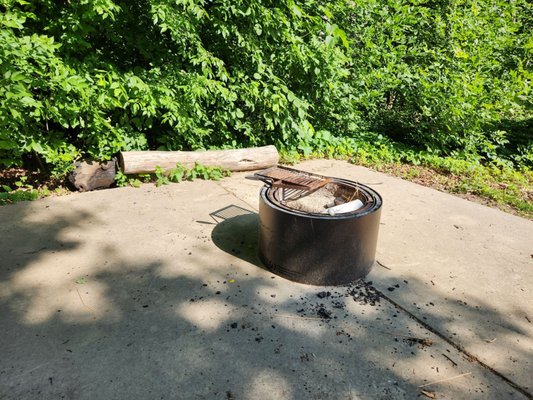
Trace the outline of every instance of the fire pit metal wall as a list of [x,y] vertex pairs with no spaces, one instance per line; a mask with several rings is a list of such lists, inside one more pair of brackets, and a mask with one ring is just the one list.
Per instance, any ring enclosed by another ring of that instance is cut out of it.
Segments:
[[367,275],[374,264],[382,201],[380,195],[369,187],[347,180],[331,177],[333,183],[346,190],[352,190],[364,204],[363,208],[354,212],[334,215],[311,213],[294,210],[279,200],[279,189],[267,186],[262,187],[260,194],[259,223],[259,257],[269,270],[290,280],[315,285],[340,285],[355,281]]

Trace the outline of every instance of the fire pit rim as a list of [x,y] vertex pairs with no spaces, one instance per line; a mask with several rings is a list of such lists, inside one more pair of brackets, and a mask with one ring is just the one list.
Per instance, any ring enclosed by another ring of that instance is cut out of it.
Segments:
[[380,194],[372,188],[366,185],[346,179],[332,177],[332,183],[340,183],[347,186],[356,187],[362,190],[369,197],[372,204],[364,204],[363,208],[355,211],[345,213],[341,213],[333,215],[328,214],[316,213],[298,210],[285,205],[273,198],[273,194],[269,195],[267,194],[280,190],[266,185],[261,188],[260,195],[270,206],[281,211],[294,214],[301,217],[308,218],[330,220],[336,220],[360,218],[374,212],[382,206],[383,200]]

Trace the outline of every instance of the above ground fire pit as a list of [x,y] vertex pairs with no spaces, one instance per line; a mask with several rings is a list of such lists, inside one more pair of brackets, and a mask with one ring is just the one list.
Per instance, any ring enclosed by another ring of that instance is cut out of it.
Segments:
[[380,195],[369,187],[349,180],[327,177],[283,167],[276,167],[256,173],[255,177],[267,182],[260,192],[259,225],[259,255],[261,260],[271,271],[294,281],[316,285],[340,285],[355,281],[367,275],[374,264],[382,201]]

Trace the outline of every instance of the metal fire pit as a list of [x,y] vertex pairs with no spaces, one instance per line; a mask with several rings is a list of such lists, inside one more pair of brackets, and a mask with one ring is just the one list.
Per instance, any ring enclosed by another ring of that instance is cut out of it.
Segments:
[[[348,180],[321,176],[277,166],[274,172],[266,170],[255,175],[255,179],[260,179],[268,183],[260,190],[259,224],[259,257],[268,269],[277,274],[293,281],[316,285],[340,285],[353,282],[367,275],[374,264],[381,210],[382,200],[379,194],[367,186]],[[290,207],[290,200],[303,197],[318,189],[318,187],[328,187],[336,193],[347,195],[352,199],[358,199],[363,203],[362,207],[355,211],[333,215],[300,211]],[[295,183],[304,178],[312,181],[306,183],[310,189],[302,187],[294,187]],[[286,173],[282,180],[269,176],[280,172],[280,167],[282,174]]]

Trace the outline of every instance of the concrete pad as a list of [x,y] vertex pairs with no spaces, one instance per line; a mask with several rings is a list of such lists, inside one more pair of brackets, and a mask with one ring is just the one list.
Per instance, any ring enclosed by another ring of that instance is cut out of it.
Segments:
[[[340,162],[314,162],[299,165],[303,169],[315,168],[325,174],[350,178],[355,171],[385,181],[376,188],[385,198],[378,258],[392,269],[374,267],[372,282],[398,305],[384,299],[374,305],[354,300],[351,293],[368,290],[363,287],[324,288],[297,284],[270,274],[257,260],[257,199],[260,183],[244,180],[241,173],[221,182],[189,182],[161,187],[121,188],[0,207],[0,399],[103,399],[116,398],[267,399],[414,398],[424,390],[446,398],[506,399],[531,397],[478,363],[412,317],[417,315],[440,332],[450,328],[450,337],[458,342],[468,325],[453,311],[467,307],[447,300],[459,289],[468,294],[475,283],[452,277],[455,290],[446,287],[442,265],[404,267],[400,265],[430,260],[416,257],[416,246],[400,242],[413,239],[414,220],[401,232],[407,220],[393,214],[391,196],[411,198],[443,195],[414,185],[413,196],[404,190],[403,182]],[[525,302],[515,303],[513,294],[494,305],[479,287],[471,290],[484,300],[483,306],[492,311],[483,318],[499,317],[492,322],[507,333],[486,345],[495,350],[505,341],[516,354],[522,349],[530,351],[531,331],[499,311],[501,307],[527,307]],[[505,373],[519,383],[531,365],[520,360]],[[450,255],[448,248],[427,245],[436,259]],[[511,217],[497,212],[495,219],[499,230]],[[512,224],[531,230],[531,222],[512,217]],[[471,330],[485,322],[472,311]],[[430,294],[439,307],[424,304],[419,299]],[[318,317],[320,308],[331,314],[331,320]],[[401,287],[388,293],[387,286],[399,282]],[[331,297],[319,298],[317,293],[331,291]],[[475,243],[477,236],[472,233],[467,239]],[[477,342],[464,342],[465,348]],[[434,225],[445,224],[435,218]]]
[[533,372],[533,244],[533,222],[472,202],[409,182],[342,162],[316,160],[300,164],[299,168],[328,175],[338,176],[368,184],[379,192],[384,198],[377,259],[389,269],[375,267],[369,278],[388,296],[458,345],[519,385],[530,391]]

